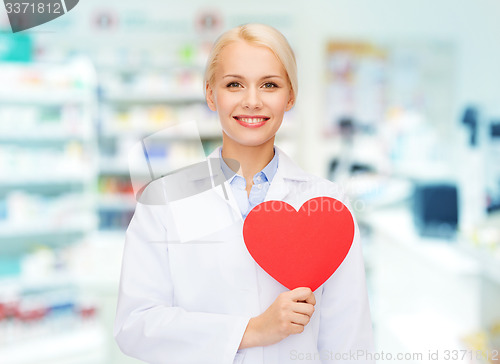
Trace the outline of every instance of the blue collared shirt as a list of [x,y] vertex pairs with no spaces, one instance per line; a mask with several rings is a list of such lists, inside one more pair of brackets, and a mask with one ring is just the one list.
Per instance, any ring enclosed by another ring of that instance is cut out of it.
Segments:
[[247,195],[246,186],[246,180],[240,174],[235,174],[222,158],[222,148],[220,148],[219,153],[222,170],[231,187],[233,194],[234,195],[243,218],[244,220],[252,208],[263,202],[268,191],[273,178],[276,173],[278,166],[278,155],[274,148],[274,156],[270,162],[258,173],[253,176],[253,185],[249,195]]

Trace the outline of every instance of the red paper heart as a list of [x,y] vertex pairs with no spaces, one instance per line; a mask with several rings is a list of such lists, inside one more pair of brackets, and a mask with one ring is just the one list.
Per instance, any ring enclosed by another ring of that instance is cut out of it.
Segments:
[[285,202],[276,200],[263,202],[252,209],[245,219],[243,230],[244,241],[250,254],[254,259],[265,271],[279,282],[289,289],[300,287],[308,287],[314,291],[332,275],[344,260],[352,244],[354,235],[354,223],[353,218],[346,206],[336,199],[325,197],[316,197],[305,202],[298,211]]

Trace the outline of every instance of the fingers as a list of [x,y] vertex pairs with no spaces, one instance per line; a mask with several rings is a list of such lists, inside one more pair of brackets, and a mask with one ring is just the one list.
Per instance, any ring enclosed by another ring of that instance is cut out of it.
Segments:
[[305,327],[304,325],[292,323],[291,326],[290,333],[293,334],[298,334],[303,332]]
[[290,291],[289,291],[291,295],[292,300],[296,302],[300,302],[299,301],[314,305],[316,304],[316,300],[314,294],[310,288],[306,287],[299,287],[295,289]]
[[316,304],[316,300],[314,295],[312,291],[311,291],[310,295],[305,299],[305,302],[314,306]]
[[271,344],[282,340],[292,334],[303,333],[305,325],[308,325],[315,310],[314,306],[316,302],[314,295],[310,288],[304,287],[300,287],[293,290],[287,291],[280,293],[271,306],[263,313],[257,317],[254,321],[258,320],[264,322],[261,326],[257,325],[261,341],[267,344]]
[[303,326],[307,325],[310,321],[310,316],[306,315],[307,314],[295,313],[296,312],[292,313],[290,317],[291,321],[290,322],[294,324],[302,325]]
[[311,317],[315,310],[314,306],[311,304],[300,302],[296,302],[298,303],[294,303],[293,308],[293,312],[300,314],[306,315],[309,317]]

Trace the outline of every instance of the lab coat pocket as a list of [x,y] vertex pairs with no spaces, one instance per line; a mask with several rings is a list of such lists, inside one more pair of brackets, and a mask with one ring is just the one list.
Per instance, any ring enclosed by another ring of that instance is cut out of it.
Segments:
[[214,242],[195,241],[181,244],[169,244],[168,248],[169,254],[169,261],[174,291],[174,304],[184,308],[189,311],[198,311],[220,313],[239,312],[243,303],[239,301],[239,295],[234,293],[241,291],[242,287],[236,277],[241,277],[242,273],[235,268],[233,262],[241,260],[235,253],[235,242]]
[[197,240],[215,233],[222,231],[238,221],[241,217],[230,203],[221,196],[215,188],[177,201],[169,203],[170,212],[175,226],[180,243],[184,243]]
[[211,235],[209,239],[192,241],[183,243],[176,243],[168,244],[169,265],[173,283],[175,304],[192,311],[204,311],[210,309],[210,312],[232,312],[236,314],[245,314],[249,296],[256,294],[255,288],[256,282],[255,263],[246,249],[243,241],[241,224],[234,224],[218,234]]

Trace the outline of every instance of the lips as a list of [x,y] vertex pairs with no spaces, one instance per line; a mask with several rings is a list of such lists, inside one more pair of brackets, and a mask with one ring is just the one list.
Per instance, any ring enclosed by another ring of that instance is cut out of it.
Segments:
[[265,116],[259,115],[239,115],[233,117],[239,124],[245,127],[250,128],[255,128],[263,126],[270,118]]

